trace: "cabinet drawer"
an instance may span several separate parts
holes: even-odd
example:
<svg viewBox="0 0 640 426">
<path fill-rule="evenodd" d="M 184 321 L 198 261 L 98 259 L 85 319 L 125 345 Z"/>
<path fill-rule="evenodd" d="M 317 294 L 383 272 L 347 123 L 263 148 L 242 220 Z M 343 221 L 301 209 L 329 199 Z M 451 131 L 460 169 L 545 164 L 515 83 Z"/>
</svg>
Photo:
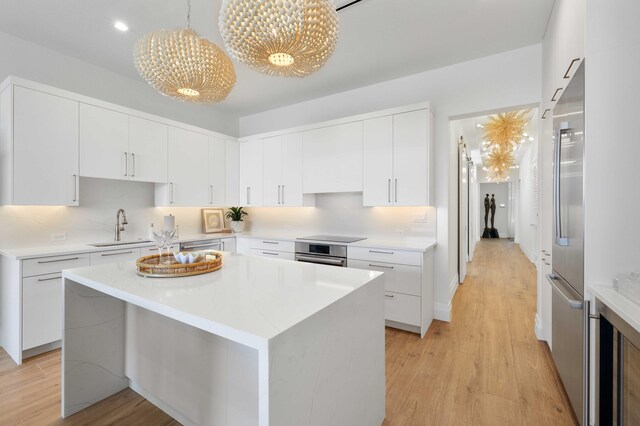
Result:
<svg viewBox="0 0 640 426">
<path fill-rule="evenodd" d="M 129 249 L 125 249 L 102 252 L 91 253 L 91 265 L 97 265 L 117 262 L 124 261 L 134 261 L 139 258 L 141 253 L 140 249 L 136 248 L 131 248 Z"/>
<path fill-rule="evenodd" d="M 420 326 L 420 315 L 421 311 L 420 307 L 421 303 L 421 297 L 385 291 L 385 319 L 416 326 Z"/>
<path fill-rule="evenodd" d="M 385 288 L 387 291 L 419 296 L 421 296 L 422 268 L 418 266 L 411 266 L 359 260 L 348 260 L 348 267 L 360 269 L 379 271 L 385 273 Z"/>
<path fill-rule="evenodd" d="M 264 239 L 253 239 L 249 241 L 249 245 L 251 249 L 263 249 L 269 251 L 274 251 L 289 252 L 293 253 L 295 250 L 295 243 L 292 241 L 270 240 Z"/>
<path fill-rule="evenodd" d="M 249 255 L 256 256 L 285 259 L 294 261 L 295 257 L 294 253 L 274 251 L 275 250 L 269 250 L 252 248 L 249 252 Z"/>
<path fill-rule="evenodd" d="M 422 266 L 423 252 L 401 250 L 373 248 L 367 247 L 347 247 L 348 259 L 354 259 L 368 261 L 389 263 L 419 266 Z"/>
<path fill-rule="evenodd" d="M 62 339 L 62 281 L 60 273 L 23 278 L 23 310 L 22 314 L 23 330 L 23 351 Z"/>
<path fill-rule="evenodd" d="M 87 254 L 72 254 L 62 256 L 48 257 L 24 260 L 22 264 L 23 268 L 23 277 L 55 273 L 58 273 L 64 269 L 70 269 L 85 266 L 89 266 L 90 262 L 90 256 Z"/>
</svg>

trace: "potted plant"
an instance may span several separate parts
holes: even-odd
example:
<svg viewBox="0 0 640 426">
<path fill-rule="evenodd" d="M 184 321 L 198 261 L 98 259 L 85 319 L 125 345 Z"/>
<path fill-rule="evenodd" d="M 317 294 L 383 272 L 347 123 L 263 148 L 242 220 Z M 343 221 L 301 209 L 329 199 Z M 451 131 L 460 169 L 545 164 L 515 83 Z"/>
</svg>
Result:
<svg viewBox="0 0 640 426">
<path fill-rule="evenodd" d="M 226 212 L 225 217 L 231 220 L 230 226 L 234 233 L 239 233 L 244 230 L 244 226 L 243 217 L 249 214 L 243 210 L 243 207 L 230 207 L 228 212 Z"/>
</svg>

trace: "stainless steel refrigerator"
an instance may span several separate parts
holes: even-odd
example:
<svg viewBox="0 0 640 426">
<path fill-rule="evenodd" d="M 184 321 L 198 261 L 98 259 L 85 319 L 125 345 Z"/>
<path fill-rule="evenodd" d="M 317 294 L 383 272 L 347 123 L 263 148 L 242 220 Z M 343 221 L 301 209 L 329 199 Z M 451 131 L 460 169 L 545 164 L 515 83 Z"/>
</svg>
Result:
<svg viewBox="0 0 640 426">
<path fill-rule="evenodd" d="M 552 356 L 576 416 L 581 425 L 588 425 L 588 304 L 584 299 L 584 206 L 583 202 L 584 162 L 584 61 L 564 91 L 553 111 L 554 125 L 554 231 L 552 254 L 553 273 L 547 276 L 553 289 L 552 304 Z"/>
</svg>

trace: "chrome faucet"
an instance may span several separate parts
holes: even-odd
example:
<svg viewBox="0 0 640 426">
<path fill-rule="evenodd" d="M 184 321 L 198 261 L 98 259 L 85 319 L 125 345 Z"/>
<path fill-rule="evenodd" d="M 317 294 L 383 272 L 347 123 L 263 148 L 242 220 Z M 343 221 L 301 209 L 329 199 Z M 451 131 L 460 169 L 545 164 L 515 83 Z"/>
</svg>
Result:
<svg viewBox="0 0 640 426">
<path fill-rule="evenodd" d="M 120 233 L 125 230 L 125 226 L 124 225 L 128 224 L 125 211 L 122 208 L 117 211 L 116 215 L 115 236 L 114 240 L 116 241 L 120 241 L 121 237 Z M 120 215 L 122 215 L 122 220 L 121 222 Z"/>
</svg>

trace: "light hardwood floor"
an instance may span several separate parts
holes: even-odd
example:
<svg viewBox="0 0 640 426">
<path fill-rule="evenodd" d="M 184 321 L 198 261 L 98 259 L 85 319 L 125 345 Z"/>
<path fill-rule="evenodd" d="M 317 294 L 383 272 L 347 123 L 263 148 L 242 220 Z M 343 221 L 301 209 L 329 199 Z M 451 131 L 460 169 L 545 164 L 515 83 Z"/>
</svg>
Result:
<svg viewBox="0 0 640 426">
<path fill-rule="evenodd" d="M 535 269 L 516 245 L 506 240 L 483 240 L 477 247 L 465 282 L 457 291 L 453 304 L 452 323 L 434 322 L 423 340 L 414 334 L 391 329 L 386 330 L 387 417 L 383 425 L 577 425 L 571 413 L 567 398 L 559 382 L 547 345 L 536 340 L 533 329 L 536 304 L 536 284 Z M 21 366 L 16 366 L 4 351 L 0 350 L 0 425 L 26 424 L 31 425 L 63 424 L 68 425 L 174 425 L 178 423 L 131 390 L 125 390 L 67 419 L 60 419 L 60 351 L 54 351 L 28 360 Z"/>
</svg>

